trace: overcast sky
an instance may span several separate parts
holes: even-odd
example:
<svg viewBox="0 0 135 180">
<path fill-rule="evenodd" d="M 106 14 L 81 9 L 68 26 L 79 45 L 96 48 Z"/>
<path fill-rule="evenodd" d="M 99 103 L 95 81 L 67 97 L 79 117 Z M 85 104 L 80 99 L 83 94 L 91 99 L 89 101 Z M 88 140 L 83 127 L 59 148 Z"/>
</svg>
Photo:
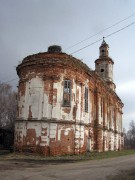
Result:
<svg viewBox="0 0 135 180">
<path fill-rule="evenodd" d="M 106 36 L 134 22 L 135 22 L 135 0 L 22 0 L 0 0 L 0 82 L 9 82 L 15 89 L 18 83 L 18 80 L 12 80 L 17 77 L 15 68 L 22 59 L 28 55 L 37 53 L 47 51 L 48 46 L 56 44 L 62 46 L 63 51 L 69 54 L 79 49 L 100 39 L 104 36 Z M 114 61 L 114 82 L 117 88 L 117 93 L 124 103 L 123 126 L 127 128 L 130 121 L 135 119 L 135 23 L 127 28 L 105 39 L 110 48 L 109 52 Z M 100 41 L 72 55 L 82 60 L 91 68 L 94 69 L 94 61 L 99 57 L 99 47 L 102 41 Z M 111 26 L 122 20 L 123 21 L 117 25 L 79 44 L 72 48 L 67 50 L 67 48 Z M 123 20 L 130 16 L 127 20 Z"/>
</svg>

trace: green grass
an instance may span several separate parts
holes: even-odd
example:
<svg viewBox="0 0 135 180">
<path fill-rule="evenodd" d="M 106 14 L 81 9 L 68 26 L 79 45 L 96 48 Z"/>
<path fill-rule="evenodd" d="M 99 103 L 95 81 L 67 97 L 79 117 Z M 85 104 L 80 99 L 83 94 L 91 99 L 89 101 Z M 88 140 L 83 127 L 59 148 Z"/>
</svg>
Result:
<svg viewBox="0 0 135 180">
<path fill-rule="evenodd" d="M 99 159 L 110 158 L 115 157 L 128 155 L 135 154 L 135 150 L 124 150 L 120 151 L 113 151 L 103 152 L 97 153 L 99 152 L 95 153 L 96 152 L 89 153 L 89 158 L 92 159 Z"/>
<path fill-rule="evenodd" d="M 35 154 L 25 153 L 10 153 L 6 155 L 2 155 L 0 156 L 0 160 L 29 160 L 38 161 L 55 162 L 73 162 L 80 161 L 91 160 L 95 160 L 109 158 L 117 157 L 122 156 L 128 155 L 135 154 L 135 150 L 123 150 L 121 151 L 117 151 L 101 152 L 89 152 L 85 154 L 75 155 L 55 156 L 57 157 L 46 157 Z"/>
</svg>

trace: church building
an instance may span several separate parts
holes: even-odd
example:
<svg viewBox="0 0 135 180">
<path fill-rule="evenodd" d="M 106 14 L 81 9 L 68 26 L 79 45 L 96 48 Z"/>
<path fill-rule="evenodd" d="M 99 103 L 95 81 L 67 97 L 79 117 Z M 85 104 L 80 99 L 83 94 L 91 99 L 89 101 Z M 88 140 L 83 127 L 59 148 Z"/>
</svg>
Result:
<svg viewBox="0 0 135 180">
<path fill-rule="evenodd" d="M 95 151 L 101 152 L 106 151 L 115 151 L 123 149 L 122 117 L 122 112 L 123 104 L 121 100 L 115 92 L 116 86 L 113 81 L 113 69 L 114 61 L 109 56 L 109 47 L 103 38 L 103 41 L 99 49 L 99 57 L 95 62 L 95 70 L 90 69 L 89 67 L 80 60 L 63 52 L 60 46 L 50 46 L 47 52 L 44 52 L 28 56 L 18 65 L 16 69 L 19 77 L 18 94 L 18 102 L 17 117 L 15 123 L 15 133 L 14 146 L 16 151 L 39 153 L 48 156 L 72 154 L 78 154 Z"/>
</svg>

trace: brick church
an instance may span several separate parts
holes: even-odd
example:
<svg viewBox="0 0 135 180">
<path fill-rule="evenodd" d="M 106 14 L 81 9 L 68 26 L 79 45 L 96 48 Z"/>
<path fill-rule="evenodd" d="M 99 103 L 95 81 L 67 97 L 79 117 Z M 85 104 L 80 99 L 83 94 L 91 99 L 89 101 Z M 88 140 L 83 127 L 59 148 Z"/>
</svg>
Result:
<svg viewBox="0 0 135 180">
<path fill-rule="evenodd" d="M 63 52 L 60 46 L 50 46 L 47 52 L 40 53 L 28 56 L 23 59 L 22 63 L 17 66 L 17 73 L 19 77 L 18 96 L 18 113 L 15 123 L 15 134 L 14 145 L 16 151 L 28 151 L 42 154 L 47 156 L 84 153 L 88 151 L 96 151 L 100 152 L 105 151 L 115 151 L 123 149 L 122 117 L 122 112 L 123 104 L 115 91 L 116 87 L 113 81 L 113 61 L 109 56 L 109 47 L 103 38 L 103 41 L 99 49 L 99 57 L 95 62 L 95 70 L 92 70 L 85 64 L 82 61 Z"/>
</svg>

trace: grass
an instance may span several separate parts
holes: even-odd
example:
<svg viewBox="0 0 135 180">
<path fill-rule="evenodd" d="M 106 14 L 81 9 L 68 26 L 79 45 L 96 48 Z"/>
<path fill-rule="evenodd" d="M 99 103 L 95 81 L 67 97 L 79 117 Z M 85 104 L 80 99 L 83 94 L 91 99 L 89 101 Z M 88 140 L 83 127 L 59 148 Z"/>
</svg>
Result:
<svg viewBox="0 0 135 180">
<path fill-rule="evenodd" d="M 117 157 L 122 156 L 128 155 L 135 154 L 135 150 L 123 150 L 121 151 L 117 151 L 101 152 L 89 152 L 85 154 L 75 155 L 67 155 L 63 156 L 49 157 L 41 156 L 36 154 L 24 153 L 10 153 L 5 155 L 1 155 L 0 158 L 0 160 L 18 160 L 35 161 L 44 161 L 48 163 L 49 162 L 58 162 L 73 162 L 80 161 L 91 160 L 95 160 L 109 158 Z"/>
</svg>

